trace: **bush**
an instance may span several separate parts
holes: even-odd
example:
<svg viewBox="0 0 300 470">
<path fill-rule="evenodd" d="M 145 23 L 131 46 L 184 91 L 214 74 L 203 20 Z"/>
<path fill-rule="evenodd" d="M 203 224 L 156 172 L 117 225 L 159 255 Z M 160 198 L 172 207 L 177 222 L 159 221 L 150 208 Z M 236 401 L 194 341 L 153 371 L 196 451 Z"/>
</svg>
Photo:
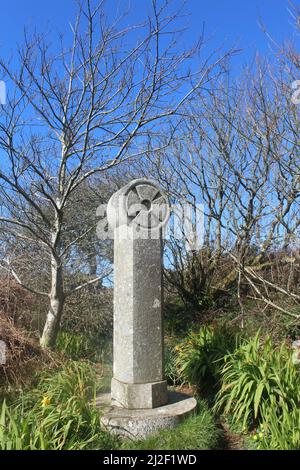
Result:
<svg viewBox="0 0 300 470">
<path fill-rule="evenodd" d="M 203 326 L 198 332 L 192 332 L 180 343 L 175 348 L 177 356 L 176 361 L 177 368 L 182 381 L 188 382 L 192 385 L 196 385 L 203 388 L 212 386 L 216 387 L 220 381 L 224 357 L 226 355 L 235 348 L 239 339 L 237 335 L 232 331 L 225 327 L 219 328 L 207 327 Z"/>
<path fill-rule="evenodd" d="M 8 276 L 0 276 L 0 308 L 1 316 L 11 322 L 15 326 L 25 328 L 28 330 L 32 329 L 32 324 L 33 320 L 32 315 L 32 311 L 35 307 L 36 301 L 35 297 L 30 293 L 19 285 L 16 281 Z"/>
<path fill-rule="evenodd" d="M 90 364 L 82 362 L 68 362 L 58 373 L 50 375 L 44 374 L 36 389 L 26 393 L 17 401 L 8 406 L 5 400 L 2 404 L 0 412 L 0 449 L 5 450 L 41 450 L 45 449 L 58 450 L 74 450 L 90 448 L 112 449 L 116 441 L 100 427 L 100 417 L 97 409 L 89 402 L 95 393 L 95 386 L 97 382 L 94 369 Z"/>
<path fill-rule="evenodd" d="M 61 326 L 62 330 L 75 334 L 82 334 L 92 338 L 101 336 L 112 337 L 113 309 L 113 290 L 105 287 L 99 288 L 96 286 L 90 286 L 89 288 L 80 290 L 68 298 L 64 310 L 64 314 L 62 318 Z M 87 279 L 83 279 L 82 281 L 87 281 Z"/>
<path fill-rule="evenodd" d="M 60 332 L 57 338 L 56 346 L 56 350 L 68 358 L 75 360 L 84 359 L 96 362 L 112 362 L 112 342 L 110 338 L 98 337 L 92 337 L 79 333 L 75 334 L 65 331 L 60 331 Z"/>
<path fill-rule="evenodd" d="M 263 416 L 263 421 L 260 432 L 256 434 L 257 438 L 257 449 L 274 450 L 300 450 L 300 409 L 295 407 L 291 408 L 285 403 L 278 407 L 274 407 L 266 410 Z"/>
<path fill-rule="evenodd" d="M 294 365 L 292 361 L 292 353 L 285 343 L 276 348 L 271 338 L 267 337 L 262 341 L 258 332 L 255 337 L 248 340 L 244 340 L 236 350 L 225 357 L 225 364 L 222 369 L 222 385 L 217 397 L 216 410 L 224 410 L 225 414 L 232 413 L 232 419 L 238 423 L 241 419 L 244 429 L 249 428 L 259 422 L 263 422 L 267 415 L 277 409 L 280 410 L 283 406 L 292 411 L 298 407 L 300 395 L 300 379 L 299 366 Z"/>
<path fill-rule="evenodd" d="M 0 364 L 0 387 L 5 385 L 6 389 L 9 386 L 18 386 L 23 385 L 30 380 L 35 369 L 40 368 L 42 362 L 50 362 L 46 352 L 42 351 L 38 343 L 38 339 L 27 331 L 17 326 L 7 317 L 0 312 L 0 340 L 4 342 L 6 346 L 6 360 L 5 364 Z"/>
<path fill-rule="evenodd" d="M 60 352 L 70 359 L 76 360 L 80 358 L 87 358 L 91 353 L 91 348 L 89 338 L 88 338 L 82 334 L 73 334 L 64 331 L 60 331 L 57 338 L 56 345 L 56 351 Z"/>
<path fill-rule="evenodd" d="M 177 359 L 177 352 L 175 348 L 176 344 L 178 343 L 178 339 L 173 337 L 166 337 L 165 340 L 165 375 L 167 380 L 170 385 L 182 385 L 182 378 L 178 369 L 176 361 Z"/>
<path fill-rule="evenodd" d="M 183 302 L 178 298 L 173 296 L 169 296 L 165 301 L 164 310 L 164 327 L 166 332 L 168 336 L 174 337 L 180 335 L 181 337 L 186 334 L 190 330 L 191 326 L 194 322 L 195 318 L 195 313 L 191 309 L 187 309 Z"/>
<path fill-rule="evenodd" d="M 144 440 L 134 441 L 127 441 L 122 445 L 122 449 L 139 450 L 197 450 L 212 449 L 216 448 L 220 437 L 220 432 L 215 423 L 213 415 L 207 406 L 205 402 L 201 401 L 199 404 L 199 409 L 198 414 L 187 419 L 174 429 L 169 429 L 163 430 L 152 436 L 151 436 Z"/>
</svg>

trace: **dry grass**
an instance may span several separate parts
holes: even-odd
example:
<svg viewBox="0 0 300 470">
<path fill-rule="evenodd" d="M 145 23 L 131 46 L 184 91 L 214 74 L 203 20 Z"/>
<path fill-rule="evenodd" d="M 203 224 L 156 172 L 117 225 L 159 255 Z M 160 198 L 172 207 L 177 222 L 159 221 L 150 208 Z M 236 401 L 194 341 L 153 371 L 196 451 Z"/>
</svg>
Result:
<svg viewBox="0 0 300 470">
<path fill-rule="evenodd" d="M 36 371 L 48 367 L 52 367 L 55 360 L 47 353 L 42 350 L 39 345 L 39 334 L 35 327 L 31 313 L 35 308 L 36 298 L 27 291 L 23 289 L 14 281 L 6 277 L 0 278 L 0 340 L 4 342 L 6 347 L 6 360 L 5 364 L 0 364 L 0 387 L 5 388 L 23 386 L 30 383 L 33 379 Z"/>
<path fill-rule="evenodd" d="M 39 347 L 37 339 L 27 331 L 16 326 L 14 324 L 2 311 L 0 314 L 0 337 L 6 346 L 6 364 L 0 364 L 0 386 L 17 385 L 24 384 L 29 376 L 31 376 L 36 367 L 43 359 L 44 354 Z"/>
</svg>

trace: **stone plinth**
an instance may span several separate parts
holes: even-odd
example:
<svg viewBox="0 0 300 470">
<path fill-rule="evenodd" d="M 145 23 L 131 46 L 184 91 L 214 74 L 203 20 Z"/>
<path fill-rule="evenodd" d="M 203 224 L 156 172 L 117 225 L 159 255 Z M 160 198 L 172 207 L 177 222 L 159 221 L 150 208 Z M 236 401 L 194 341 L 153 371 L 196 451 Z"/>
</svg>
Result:
<svg viewBox="0 0 300 470">
<path fill-rule="evenodd" d="M 104 427 L 112 433 L 125 438 L 138 439 L 144 438 L 162 429 L 175 427 L 184 419 L 189 415 L 194 413 L 198 404 L 195 399 L 184 394 L 174 392 L 170 392 L 168 396 L 168 404 L 153 409 L 135 410 L 129 410 L 119 406 L 115 403 L 111 402 L 111 398 L 110 394 L 104 394 L 97 399 L 97 405 L 104 413 L 101 422 Z"/>
</svg>

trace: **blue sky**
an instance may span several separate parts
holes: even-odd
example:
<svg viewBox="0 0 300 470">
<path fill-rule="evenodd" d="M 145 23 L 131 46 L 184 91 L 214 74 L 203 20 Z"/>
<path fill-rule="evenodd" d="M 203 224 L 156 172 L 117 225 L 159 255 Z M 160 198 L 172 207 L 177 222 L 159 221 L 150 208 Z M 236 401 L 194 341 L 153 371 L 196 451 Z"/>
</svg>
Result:
<svg viewBox="0 0 300 470">
<path fill-rule="evenodd" d="M 262 53 L 271 53 L 267 38 L 261 30 L 258 23 L 259 17 L 263 20 L 270 33 L 276 40 L 280 41 L 293 35 L 293 29 L 291 17 L 288 11 L 288 0 L 187 0 L 186 9 L 190 14 L 189 21 L 189 32 L 187 36 L 187 41 L 193 41 L 199 33 L 204 22 L 207 37 L 211 37 L 209 47 L 213 48 L 225 42 L 225 47 L 235 44 L 243 51 L 234 60 L 234 68 L 237 72 L 241 66 L 252 59 L 257 49 Z M 39 30 L 67 31 L 69 22 L 74 15 L 75 7 L 75 2 L 71 0 L 11 0 L 1 1 L 0 12 L 0 54 L 12 55 L 17 42 L 21 41 L 24 25 L 31 29 L 35 27 Z M 150 5 L 150 0 L 107 0 L 107 8 L 112 11 L 116 11 L 118 4 L 121 9 L 129 6 L 130 12 L 128 21 L 134 23 L 139 20 Z M 174 1 L 179 4 L 179 0 Z"/>
</svg>

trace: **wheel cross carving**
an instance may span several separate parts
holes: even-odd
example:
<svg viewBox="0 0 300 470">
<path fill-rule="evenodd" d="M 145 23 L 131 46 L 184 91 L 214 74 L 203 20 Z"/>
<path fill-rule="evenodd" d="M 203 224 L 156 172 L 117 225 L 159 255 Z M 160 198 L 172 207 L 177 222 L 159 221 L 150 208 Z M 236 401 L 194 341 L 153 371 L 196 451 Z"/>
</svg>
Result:
<svg viewBox="0 0 300 470">
<path fill-rule="evenodd" d="M 126 197 L 126 211 L 129 218 L 129 224 L 136 224 L 139 228 L 149 229 L 156 229 L 162 227 L 168 219 L 169 215 L 169 210 L 166 198 L 157 187 L 148 183 L 138 183 L 129 188 Z"/>
</svg>

